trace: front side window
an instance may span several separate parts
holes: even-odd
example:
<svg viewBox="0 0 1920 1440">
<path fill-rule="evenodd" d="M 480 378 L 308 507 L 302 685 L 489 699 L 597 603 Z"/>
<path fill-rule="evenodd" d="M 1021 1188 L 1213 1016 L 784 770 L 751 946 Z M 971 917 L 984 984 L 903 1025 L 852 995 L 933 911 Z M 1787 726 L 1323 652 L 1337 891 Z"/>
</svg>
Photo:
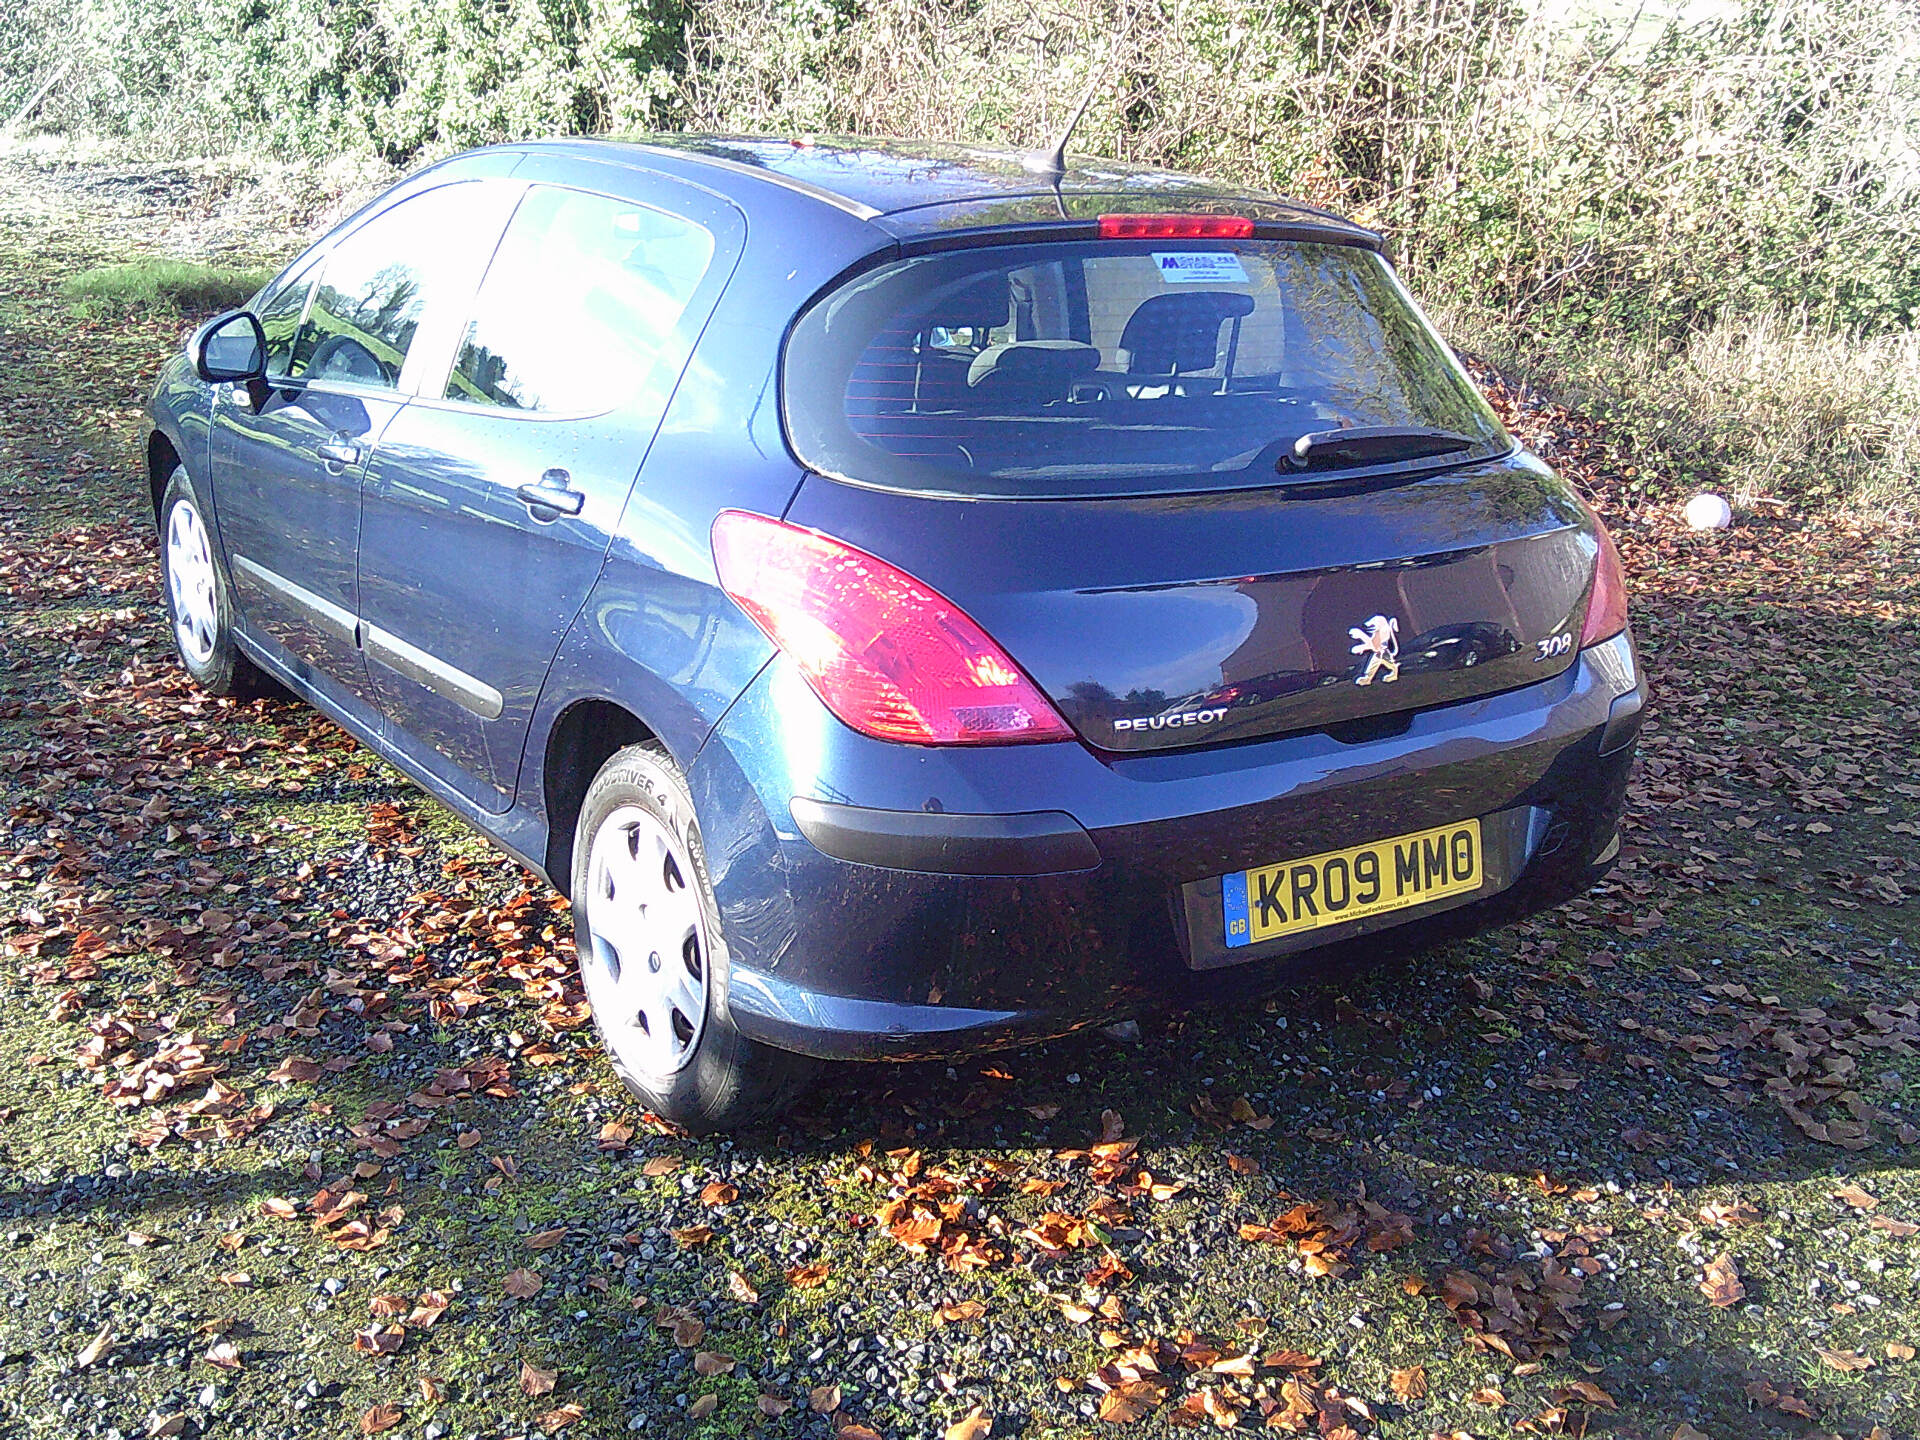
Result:
<svg viewBox="0 0 1920 1440">
<path fill-rule="evenodd" d="M 300 323 L 305 313 L 307 299 L 312 288 L 313 271 L 310 267 L 281 285 L 263 306 L 258 315 L 266 341 L 265 373 L 276 378 L 290 375 L 296 339 Z"/>
<path fill-rule="evenodd" d="M 715 247 L 708 231 L 690 221 L 624 200 L 547 186 L 534 186 L 517 209 L 482 285 L 445 391 L 446 398 L 527 411 L 590 414 L 606 411 L 633 395 L 643 383 L 708 268 Z"/>
<path fill-rule="evenodd" d="M 1272 484 L 1301 437 L 1376 427 L 1448 432 L 1441 442 L 1455 461 L 1501 454 L 1512 444 L 1487 406 L 1376 254 L 1349 246 L 1291 241 L 1123 240 L 967 249 L 907 259 L 862 275 L 813 306 L 793 329 L 782 370 L 788 436 L 801 461 L 821 473 L 884 486 L 1001 495 L 1136 493 Z"/>
<path fill-rule="evenodd" d="M 397 387 L 402 368 L 428 308 L 434 303 L 457 303 L 472 286 L 498 228 L 500 209 L 507 197 L 497 186 L 467 181 L 431 190 L 395 205 L 343 238 L 325 258 L 316 291 L 292 353 L 290 374 L 310 380 L 331 380 L 389 389 Z"/>
</svg>

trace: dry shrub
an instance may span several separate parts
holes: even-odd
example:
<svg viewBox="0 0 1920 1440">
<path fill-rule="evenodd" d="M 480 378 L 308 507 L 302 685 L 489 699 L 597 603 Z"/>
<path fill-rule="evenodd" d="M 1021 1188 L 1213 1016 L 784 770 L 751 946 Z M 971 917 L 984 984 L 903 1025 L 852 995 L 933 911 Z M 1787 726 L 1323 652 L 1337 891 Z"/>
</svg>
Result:
<svg viewBox="0 0 1920 1440">
<path fill-rule="evenodd" d="M 1665 475 L 1817 500 L 1912 491 L 1915 403 L 1911 335 L 1920 300 L 1920 35 L 1911 0 L 1667 0 L 1642 6 L 1503 0 L 485 0 L 253 0 L 239 8 L 196 0 L 21 0 L 0 32 L 0 117 L 57 77 L 30 123 L 118 134 L 156 154 L 239 147 L 296 155 L 374 154 L 397 164 L 494 138 L 654 126 L 725 131 L 879 133 L 1029 147 L 1048 139 L 1097 76 L 1077 150 L 1210 173 L 1332 205 L 1386 231 L 1415 290 L 1469 333 L 1616 420 Z"/>
<path fill-rule="evenodd" d="M 1914 513 L 1920 500 L 1920 337 L 1911 330 L 1875 336 L 1836 331 L 1777 313 L 1723 317 L 1679 337 L 1655 341 L 1620 330 L 1528 340 L 1486 316 L 1456 309 L 1440 319 L 1456 338 L 1509 372 L 1605 422 L 1645 466 L 1651 489 L 1721 488 L 1742 503 L 1838 504 Z"/>
</svg>

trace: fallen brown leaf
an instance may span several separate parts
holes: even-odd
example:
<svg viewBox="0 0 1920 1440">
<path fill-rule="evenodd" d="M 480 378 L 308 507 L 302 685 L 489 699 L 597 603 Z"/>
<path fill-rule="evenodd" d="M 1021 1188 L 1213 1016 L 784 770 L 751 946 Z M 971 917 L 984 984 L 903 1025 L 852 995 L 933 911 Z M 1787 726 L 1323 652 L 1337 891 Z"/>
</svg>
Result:
<svg viewBox="0 0 1920 1440">
<path fill-rule="evenodd" d="M 1701 1218 L 1710 1224 L 1718 1226 L 1742 1226 L 1760 1223 L 1763 1217 L 1758 1208 L 1746 1200 L 1735 1200 L 1730 1202 L 1709 1202 L 1700 1208 Z"/>
<path fill-rule="evenodd" d="M 792 1267 L 786 1271 L 786 1278 L 789 1285 L 797 1289 L 813 1288 L 822 1285 L 829 1276 L 830 1271 L 827 1262 L 813 1262 L 808 1264 Z"/>
<path fill-rule="evenodd" d="M 986 1440 L 992 1431 L 993 1421 L 980 1407 L 975 1407 L 964 1417 L 948 1426 L 944 1432 L 943 1440 Z"/>
<path fill-rule="evenodd" d="M 504 1288 L 509 1295 L 517 1299 L 529 1299 L 540 1291 L 544 1282 L 538 1273 L 521 1268 L 515 1268 L 504 1278 Z"/>
<path fill-rule="evenodd" d="M 114 1333 L 110 1325 L 102 1327 L 96 1335 L 77 1355 L 74 1364 L 75 1369 L 83 1370 L 89 1368 L 99 1360 L 111 1343 Z"/>
<path fill-rule="evenodd" d="M 1394 1394 L 1403 1401 L 1424 1398 L 1428 1392 L 1427 1375 L 1423 1365 L 1415 1365 L 1407 1368 L 1393 1370 L 1390 1375 L 1390 1384 Z"/>
<path fill-rule="evenodd" d="M 830 1414 L 839 1409 L 842 1402 L 842 1388 L 836 1383 L 814 1387 L 810 1392 L 808 1400 L 809 1407 L 815 1414 Z"/>
<path fill-rule="evenodd" d="M 1574 1380 L 1554 1392 L 1556 1398 L 1561 1398 L 1563 1390 L 1568 1398 L 1576 1397 L 1587 1404 L 1603 1409 L 1612 1410 L 1617 1408 L 1617 1403 L 1611 1395 L 1599 1386 L 1591 1382 L 1583 1380 Z"/>
<path fill-rule="evenodd" d="M 404 1411 L 396 1404 L 384 1402 L 369 1408 L 360 1418 L 359 1429 L 362 1434 L 369 1435 L 380 1433 L 400 1424 L 404 1418 Z"/>
<path fill-rule="evenodd" d="M 406 1334 L 405 1328 L 397 1323 L 384 1326 L 371 1326 L 354 1334 L 352 1345 L 356 1353 L 378 1356 L 396 1354 L 404 1345 Z"/>
<path fill-rule="evenodd" d="M 1288 1370 L 1299 1374 L 1318 1368 L 1322 1362 L 1319 1357 L 1311 1356 L 1296 1350 L 1286 1349 L 1273 1352 L 1264 1357 L 1261 1363 L 1264 1368 Z"/>
<path fill-rule="evenodd" d="M 519 1373 L 519 1385 L 523 1394 L 529 1397 L 535 1397 L 553 1392 L 558 1379 L 558 1372 L 538 1368 L 523 1360 Z"/>
<path fill-rule="evenodd" d="M 1163 1393 L 1159 1385 L 1149 1381 L 1131 1380 L 1112 1387 L 1101 1398 L 1097 1411 L 1098 1419 L 1108 1423 L 1123 1424 L 1136 1422 L 1146 1415 L 1160 1403 Z"/>
<path fill-rule="evenodd" d="M 1843 1373 L 1851 1373 L 1864 1371 L 1872 1367 L 1875 1363 L 1872 1358 L 1855 1351 L 1839 1351 L 1816 1346 L 1815 1349 L 1822 1362 L 1830 1368 Z"/>
<path fill-rule="evenodd" d="M 699 1421 L 712 1414 L 719 1404 L 719 1395 L 710 1392 L 699 1397 L 690 1404 L 687 1413 L 690 1420 Z"/>
<path fill-rule="evenodd" d="M 601 1129 L 598 1141 L 598 1148 L 607 1151 L 616 1151 L 625 1149 L 631 1140 L 635 1132 L 633 1124 L 621 1119 L 607 1121 Z"/>
<path fill-rule="evenodd" d="M 551 1248 L 559 1244 L 567 1237 L 568 1227 L 561 1226 L 530 1234 L 525 1241 L 526 1247 L 537 1251 Z"/>
<path fill-rule="evenodd" d="M 693 1365 L 697 1374 L 703 1377 L 708 1377 L 731 1372 L 735 1367 L 736 1362 L 733 1357 L 722 1352 L 698 1350 L 693 1357 Z"/>
<path fill-rule="evenodd" d="M 1698 1288 L 1716 1308 L 1731 1307 L 1745 1297 L 1745 1290 L 1730 1255 L 1724 1251 L 1706 1266 Z"/>
</svg>

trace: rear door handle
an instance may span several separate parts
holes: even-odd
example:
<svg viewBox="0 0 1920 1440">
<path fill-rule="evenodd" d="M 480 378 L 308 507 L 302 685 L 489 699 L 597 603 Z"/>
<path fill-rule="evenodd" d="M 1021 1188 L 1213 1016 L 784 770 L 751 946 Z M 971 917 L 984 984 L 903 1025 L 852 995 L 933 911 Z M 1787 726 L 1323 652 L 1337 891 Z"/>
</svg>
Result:
<svg viewBox="0 0 1920 1440">
<path fill-rule="evenodd" d="M 533 511 L 536 519 L 542 518 L 537 512 L 543 510 L 571 516 L 579 514 L 584 506 L 585 494 L 571 487 L 571 476 L 566 470 L 557 468 L 546 471 L 537 482 L 530 482 L 520 485 L 515 492 L 517 497 Z"/>
<path fill-rule="evenodd" d="M 323 460 L 343 467 L 355 465 L 360 461 L 362 454 L 360 447 L 347 440 L 344 436 L 338 435 L 330 439 L 321 442 L 315 447 Z"/>
</svg>

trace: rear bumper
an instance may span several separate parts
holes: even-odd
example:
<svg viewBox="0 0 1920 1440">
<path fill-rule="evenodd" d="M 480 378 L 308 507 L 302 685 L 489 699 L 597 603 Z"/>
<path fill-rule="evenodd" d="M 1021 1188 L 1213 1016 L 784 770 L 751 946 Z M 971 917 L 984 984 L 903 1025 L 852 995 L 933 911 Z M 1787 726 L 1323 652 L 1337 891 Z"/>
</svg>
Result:
<svg viewBox="0 0 1920 1440">
<path fill-rule="evenodd" d="M 1574 666 L 1540 685 L 1419 714 L 1403 734 L 1349 745 L 1319 733 L 1189 751 L 1112 757 L 1073 743 L 969 750 L 885 745 L 847 731 L 777 659 L 730 710 L 689 768 L 730 953 L 729 1012 L 742 1031 L 777 1047 L 829 1058 L 914 1058 L 965 1053 L 1063 1032 L 1146 1008 L 1237 999 L 1306 971 L 1498 925 L 1580 894 L 1610 860 L 1645 692 L 1629 636 L 1587 649 Z M 1499 817 L 1498 892 L 1314 933 L 1311 949 L 1280 943 L 1237 950 L 1230 965 L 1204 954 L 1206 881 L 1222 874 L 1469 817 Z"/>
</svg>

